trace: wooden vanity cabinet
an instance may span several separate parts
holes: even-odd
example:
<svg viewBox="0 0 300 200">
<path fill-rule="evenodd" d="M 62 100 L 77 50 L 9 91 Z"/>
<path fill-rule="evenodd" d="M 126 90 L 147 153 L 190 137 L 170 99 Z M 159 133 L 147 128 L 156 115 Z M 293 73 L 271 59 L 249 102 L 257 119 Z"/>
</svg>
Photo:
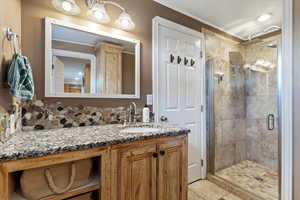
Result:
<svg viewBox="0 0 300 200">
<path fill-rule="evenodd" d="M 4 162 L 0 163 L 0 200 L 27 200 L 22 195 L 20 191 L 19 185 L 20 179 L 20 174 L 23 170 L 27 170 L 37 168 L 50 166 L 65 163 L 76 161 L 84 159 L 93 159 L 94 163 L 97 164 L 95 168 L 95 174 L 91 183 L 85 186 L 71 190 L 65 193 L 51 196 L 43 198 L 42 200 L 63 200 L 80 195 L 91 192 L 96 192 L 98 197 L 94 200 L 110 200 L 110 150 L 106 147 L 98 147 L 89 149 L 63 153 L 57 154 L 34 158 L 21 159 L 12 161 Z"/>
<path fill-rule="evenodd" d="M 112 150 L 111 154 L 112 164 L 112 184 L 111 199 L 114 200 L 187 200 L 187 138 L 184 136 L 177 136 L 179 137 L 168 138 L 142 142 Z"/>
<path fill-rule="evenodd" d="M 100 147 L 57 154 L 40 157 L 23 159 L 12 161 L 0 162 L 0 200 L 25 200 L 19 191 L 19 176 L 22 171 L 35 168 L 44 167 L 91 158 L 94 161 L 96 172 L 93 180 L 91 184 L 69 191 L 65 193 L 48 197 L 42 200 L 64 200 L 72 197 L 90 192 L 95 192 L 97 197 L 93 199 L 106 200 L 187 200 L 187 135 L 179 135 L 181 136 L 164 137 L 131 142 L 104 147 Z"/>
<path fill-rule="evenodd" d="M 186 200 L 187 190 L 187 157 L 185 139 L 178 140 L 174 140 L 168 141 L 158 144 L 158 151 L 160 155 L 158 159 L 158 200 Z"/>
</svg>

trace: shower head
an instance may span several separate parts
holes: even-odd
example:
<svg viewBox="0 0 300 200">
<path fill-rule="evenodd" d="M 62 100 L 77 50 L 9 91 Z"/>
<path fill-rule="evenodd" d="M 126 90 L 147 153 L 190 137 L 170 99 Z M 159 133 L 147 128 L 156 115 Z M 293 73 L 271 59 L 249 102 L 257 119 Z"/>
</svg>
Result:
<svg viewBox="0 0 300 200">
<path fill-rule="evenodd" d="M 248 40 L 249 41 L 250 41 L 260 36 L 270 33 L 280 30 L 281 30 L 281 27 L 277 26 L 271 26 L 265 29 L 261 32 L 257 32 L 253 34 L 249 35 Z"/>
</svg>

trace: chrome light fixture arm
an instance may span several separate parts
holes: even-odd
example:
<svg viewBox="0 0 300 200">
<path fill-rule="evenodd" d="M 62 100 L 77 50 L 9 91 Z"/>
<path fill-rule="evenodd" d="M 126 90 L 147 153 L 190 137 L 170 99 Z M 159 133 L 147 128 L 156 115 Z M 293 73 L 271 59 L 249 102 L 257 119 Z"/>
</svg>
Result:
<svg viewBox="0 0 300 200">
<path fill-rule="evenodd" d="M 91 9 L 95 6 L 98 1 L 99 0 L 86 0 L 86 4 L 89 9 Z"/>
<path fill-rule="evenodd" d="M 124 8 L 117 3 L 112 1 L 96 0 L 86 0 L 87 7 L 90 9 L 91 9 L 97 4 L 105 4 L 103 5 L 109 4 L 119 8 L 120 10 L 124 12 L 125 11 L 126 11 Z"/>
</svg>

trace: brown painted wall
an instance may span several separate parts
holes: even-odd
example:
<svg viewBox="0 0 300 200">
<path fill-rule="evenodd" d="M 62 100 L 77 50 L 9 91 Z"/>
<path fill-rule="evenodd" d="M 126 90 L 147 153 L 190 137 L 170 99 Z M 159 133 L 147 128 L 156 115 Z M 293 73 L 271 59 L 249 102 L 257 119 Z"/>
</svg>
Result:
<svg viewBox="0 0 300 200">
<path fill-rule="evenodd" d="M 45 16 L 60 19 L 87 26 L 91 26 L 90 20 L 86 19 L 86 8 L 84 4 L 85 0 L 76 0 L 82 9 L 81 16 L 67 16 L 53 9 L 50 0 L 24 0 L 22 3 L 22 24 L 23 44 L 24 54 L 29 57 L 32 64 L 37 95 L 38 100 L 44 98 L 44 29 L 43 19 Z M 141 40 L 142 45 L 141 54 L 141 92 L 142 98 L 137 102 L 143 104 L 145 100 L 145 95 L 152 92 L 152 19 L 156 16 L 160 16 L 194 29 L 200 31 L 202 27 L 207 27 L 207 26 L 191 18 L 156 3 L 152 0 L 131 0 L 127 1 L 121 0 L 117 0 L 118 3 L 126 8 L 131 15 L 136 24 L 136 29 L 131 33 L 119 31 L 122 34 Z M 51 98 L 46 101 L 60 101 L 69 104 L 78 104 L 93 105 L 110 106 L 125 105 L 133 100 L 109 99 L 59 99 Z M 108 11 L 112 17 L 115 20 L 119 13 L 119 11 L 110 6 Z M 110 25 L 106 26 L 99 25 L 95 28 L 111 31 Z"/>
<path fill-rule="evenodd" d="M 300 74 L 300 60 L 299 62 L 300 54 L 300 11 L 299 13 L 300 7 L 300 1 L 298 0 L 294 0 L 294 28 L 293 26 L 294 32 L 294 37 L 293 41 L 294 47 L 294 62 L 293 71 L 294 69 L 293 76 L 293 99 L 294 103 L 293 108 L 294 112 L 293 113 L 294 145 L 293 153 L 294 157 L 293 162 L 294 160 L 293 169 L 293 176 L 294 182 L 293 191 L 294 195 L 293 199 L 295 200 L 299 200 L 300 198 L 300 189 L 299 191 L 300 185 L 300 156 L 299 158 L 300 150 L 300 136 L 299 132 L 300 128 L 300 78 L 299 80 Z"/>
<path fill-rule="evenodd" d="M 2 30 L 9 27 L 13 29 L 13 31 L 19 34 L 21 34 L 21 0 L 0 0 L 0 49 L 0 103 L 0 107 L 2 107 L 6 110 L 10 108 L 10 104 L 12 103 L 12 98 L 9 96 L 8 91 L 4 86 L 4 77 L 6 73 L 5 72 L 7 68 L 7 64 L 11 58 L 12 56 L 12 50 L 10 44 L 10 42 L 5 39 L 5 35 L 3 31 Z"/>
</svg>

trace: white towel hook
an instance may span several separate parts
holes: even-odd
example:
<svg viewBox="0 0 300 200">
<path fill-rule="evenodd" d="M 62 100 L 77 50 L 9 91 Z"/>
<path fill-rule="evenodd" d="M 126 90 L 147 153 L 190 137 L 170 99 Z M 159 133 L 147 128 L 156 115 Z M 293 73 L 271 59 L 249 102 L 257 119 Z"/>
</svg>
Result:
<svg viewBox="0 0 300 200">
<path fill-rule="evenodd" d="M 8 41 L 12 41 L 15 37 L 18 37 L 18 34 L 14 33 L 11 28 L 7 28 L 6 31 L 6 37 Z"/>
</svg>

